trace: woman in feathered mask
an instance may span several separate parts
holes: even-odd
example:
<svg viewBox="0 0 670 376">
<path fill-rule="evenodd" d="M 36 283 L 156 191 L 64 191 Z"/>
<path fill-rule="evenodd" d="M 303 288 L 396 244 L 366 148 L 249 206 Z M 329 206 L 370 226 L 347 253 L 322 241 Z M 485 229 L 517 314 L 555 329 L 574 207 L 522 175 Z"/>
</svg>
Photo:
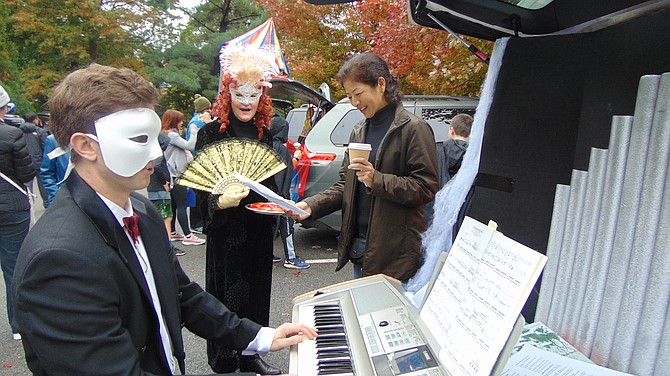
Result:
<svg viewBox="0 0 670 376">
<path fill-rule="evenodd" d="M 224 303 L 230 310 L 263 326 L 268 326 L 271 288 L 273 248 L 272 232 L 273 218 L 244 209 L 246 204 L 267 200 L 254 192 L 247 189 L 241 191 L 228 191 L 220 195 L 198 192 L 198 199 L 204 223 L 204 231 L 207 235 L 206 258 L 206 289 Z M 266 50 L 232 46 L 223 49 L 221 53 L 222 80 L 219 94 L 212 108 L 213 121 L 207 124 L 199 131 L 196 146 L 197 151 L 215 142 L 230 138 L 238 138 L 254 140 L 272 147 L 272 137 L 268 129 L 273 111 L 271 99 L 266 93 L 270 77 L 278 73 L 273 54 Z M 280 370 L 268 364 L 257 355 L 247 356 L 212 341 L 207 341 L 208 361 L 215 373 L 233 372 L 238 368 L 243 371 L 267 375 L 281 374 Z M 273 178 L 260 182 L 276 191 Z"/>
</svg>

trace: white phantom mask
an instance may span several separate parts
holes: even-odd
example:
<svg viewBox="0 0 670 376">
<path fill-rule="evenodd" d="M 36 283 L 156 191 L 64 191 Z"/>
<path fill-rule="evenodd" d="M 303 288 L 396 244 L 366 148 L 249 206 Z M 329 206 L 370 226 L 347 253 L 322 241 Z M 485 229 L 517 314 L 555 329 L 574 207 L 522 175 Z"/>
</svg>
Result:
<svg viewBox="0 0 670 376">
<path fill-rule="evenodd" d="M 140 171 L 151 161 L 161 156 L 162 152 L 158 140 L 158 134 L 161 129 L 161 121 L 159 117 L 153 110 L 146 108 L 136 108 L 116 112 L 95 121 L 95 128 L 97 135 L 87 135 L 99 143 L 105 165 L 115 174 L 125 177 L 130 177 Z"/>
<path fill-rule="evenodd" d="M 241 103 L 246 105 L 256 103 L 260 100 L 262 93 L 262 88 L 255 87 L 254 85 L 248 83 L 234 88 L 230 87 L 231 96 Z"/>
</svg>

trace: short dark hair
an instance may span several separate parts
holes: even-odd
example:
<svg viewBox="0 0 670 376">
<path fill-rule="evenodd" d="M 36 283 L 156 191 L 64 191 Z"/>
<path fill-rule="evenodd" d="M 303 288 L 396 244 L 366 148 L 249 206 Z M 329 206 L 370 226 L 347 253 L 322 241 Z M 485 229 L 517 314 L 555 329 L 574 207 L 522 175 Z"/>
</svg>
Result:
<svg viewBox="0 0 670 376">
<path fill-rule="evenodd" d="M 24 121 L 28 122 L 32 122 L 31 123 L 38 117 L 36 113 L 30 112 L 28 112 L 23 115 L 23 117 Z"/>
<path fill-rule="evenodd" d="M 119 68 L 100 65 L 94 63 L 82 69 L 77 70 L 67 75 L 55 88 L 53 94 L 49 100 L 50 116 L 49 129 L 62 147 L 68 147 L 72 134 L 77 132 L 94 133 L 94 121 L 121 110 L 145 106 L 153 106 L 159 101 L 159 93 L 152 84 L 137 73 L 127 68 Z"/>
<path fill-rule="evenodd" d="M 366 84 L 376 88 L 379 77 L 383 77 L 386 82 L 386 86 L 384 94 L 386 101 L 392 104 L 397 104 L 401 102 L 404 97 L 399 85 L 399 79 L 391 74 L 389 70 L 388 65 L 384 60 L 375 54 L 366 52 L 355 55 L 347 60 L 340 68 L 336 76 L 337 81 L 341 84 L 346 80 L 352 80 Z"/>
<path fill-rule="evenodd" d="M 454 130 L 455 134 L 461 137 L 468 137 L 470 136 L 473 120 L 472 116 L 462 113 L 453 117 L 451 121 L 451 126 Z"/>
</svg>

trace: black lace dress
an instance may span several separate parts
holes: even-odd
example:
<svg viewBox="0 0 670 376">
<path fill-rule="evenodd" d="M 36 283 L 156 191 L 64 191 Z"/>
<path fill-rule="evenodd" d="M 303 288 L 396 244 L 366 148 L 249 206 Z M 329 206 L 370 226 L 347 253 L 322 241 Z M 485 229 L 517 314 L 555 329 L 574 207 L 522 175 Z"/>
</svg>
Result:
<svg viewBox="0 0 670 376">
<path fill-rule="evenodd" d="M 206 290 L 217 298 L 240 317 L 247 318 L 263 326 L 269 326 L 269 313 L 271 288 L 273 247 L 272 228 L 274 217 L 255 213 L 245 208 L 247 204 L 267 200 L 253 191 L 236 207 L 221 210 L 216 207 L 217 196 L 205 192 L 197 191 L 198 203 L 203 216 L 204 232 L 207 236 L 206 251 Z M 231 113 L 231 122 L 224 134 L 219 132 L 220 124 L 216 121 L 207 124 L 199 131 L 196 146 L 196 152 L 214 142 L 228 138 L 245 138 L 258 141 L 257 129 L 252 122 L 242 123 Z M 219 373 L 234 372 L 238 367 L 238 351 L 215 342 L 207 341 L 208 360 L 213 371 Z M 272 142 L 269 130 L 265 129 L 260 142 L 272 147 Z M 261 183 L 276 191 L 273 178 L 269 178 Z"/>
</svg>

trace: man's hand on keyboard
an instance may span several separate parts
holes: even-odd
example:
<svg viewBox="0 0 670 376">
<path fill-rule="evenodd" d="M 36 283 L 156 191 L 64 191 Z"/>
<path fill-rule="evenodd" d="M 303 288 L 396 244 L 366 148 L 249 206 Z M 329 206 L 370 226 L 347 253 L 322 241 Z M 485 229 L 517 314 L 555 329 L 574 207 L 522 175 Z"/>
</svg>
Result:
<svg viewBox="0 0 670 376">
<path fill-rule="evenodd" d="M 304 338 L 311 340 L 317 336 L 317 333 L 315 329 L 302 323 L 285 323 L 276 328 L 275 335 L 271 346 L 270 351 L 275 351 L 302 342 Z"/>
</svg>

